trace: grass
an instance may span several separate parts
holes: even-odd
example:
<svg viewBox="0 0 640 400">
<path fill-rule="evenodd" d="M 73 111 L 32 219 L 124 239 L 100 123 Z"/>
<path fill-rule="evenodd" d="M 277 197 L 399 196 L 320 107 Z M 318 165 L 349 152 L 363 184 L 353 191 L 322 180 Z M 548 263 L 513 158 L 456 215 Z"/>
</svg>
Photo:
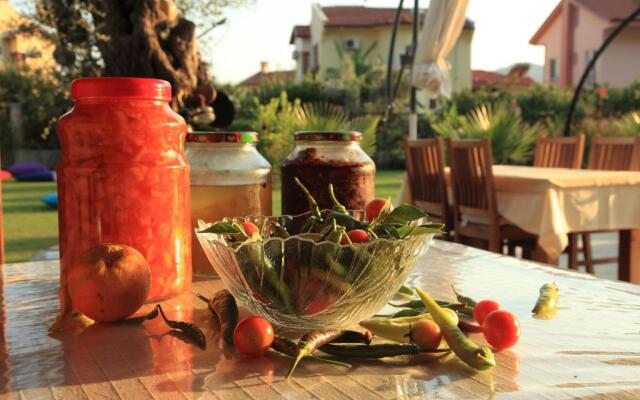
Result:
<svg viewBox="0 0 640 400">
<path fill-rule="evenodd" d="M 27 261 L 36 251 L 47 248 L 58 243 L 58 228 L 57 211 L 47 206 L 41 201 L 42 197 L 56 191 L 56 182 L 27 182 L 7 181 L 2 183 L 3 217 L 5 244 L 5 254 L 7 262 L 16 262 Z"/>
<path fill-rule="evenodd" d="M 10 181 L 2 183 L 2 191 L 6 262 L 19 262 L 28 261 L 36 251 L 45 249 L 58 243 L 58 233 L 57 212 L 47 206 L 41 201 L 41 197 L 56 191 L 56 182 L 25 182 Z M 390 197 L 394 199 L 399 194 L 403 171 L 399 170 L 383 170 L 377 172 L 376 181 L 376 196 L 384 198 Z M 279 188 L 273 188 L 273 207 L 274 213 L 279 214 L 281 207 L 281 194 Z"/>
</svg>

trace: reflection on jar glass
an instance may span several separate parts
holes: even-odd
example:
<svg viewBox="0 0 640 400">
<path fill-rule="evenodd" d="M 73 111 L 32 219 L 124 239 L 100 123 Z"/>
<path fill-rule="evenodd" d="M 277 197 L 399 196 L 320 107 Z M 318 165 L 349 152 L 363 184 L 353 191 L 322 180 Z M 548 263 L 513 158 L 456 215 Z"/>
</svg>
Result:
<svg viewBox="0 0 640 400">
<path fill-rule="evenodd" d="M 191 166 L 191 184 L 192 228 L 198 228 L 198 219 L 208 222 L 215 222 L 227 217 L 255 215 L 272 215 L 271 166 L 266 159 L 259 154 L 255 146 L 259 136 L 254 132 L 192 132 L 187 135 L 187 148 L 186 153 Z M 193 270 L 198 273 L 211 274 L 213 270 L 192 229 Z"/>
<path fill-rule="evenodd" d="M 355 210 L 364 209 L 365 205 L 375 197 L 375 178 L 376 168 L 374 162 L 362 149 L 359 144 L 362 139 L 362 134 L 358 132 L 295 132 L 296 145 L 293 151 L 283 162 L 281 166 L 282 198 L 282 213 L 293 215 L 300 214 L 308 211 L 308 204 L 305 195 L 295 183 L 296 176 L 306 186 L 317 201 L 321 209 L 331 208 L 332 204 L 327 190 L 329 183 L 333 184 L 337 199 L 349 209 Z"/>
</svg>

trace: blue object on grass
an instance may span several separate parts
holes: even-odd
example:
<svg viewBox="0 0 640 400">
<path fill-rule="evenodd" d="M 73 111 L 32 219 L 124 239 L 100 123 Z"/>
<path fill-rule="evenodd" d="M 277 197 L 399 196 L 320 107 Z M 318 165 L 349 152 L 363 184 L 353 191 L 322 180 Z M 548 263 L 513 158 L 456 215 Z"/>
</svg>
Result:
<svg viewBox="0 0 640 400">
<path fill-rule="evenodd" d="M 21 181 L 55 181 L 55 171 L 46 171 L 44 172 L 37 172 L 27 173 L 15 176 L 16 180 Z"/>
<path fill-rule="evenodd" d="M 58 194 L 56 193 L 51 193 L 51 194 L 44 196 L 41 200 L 47 205 L 55 209 L 57 209 L 58 205 Z"/>
</svg>

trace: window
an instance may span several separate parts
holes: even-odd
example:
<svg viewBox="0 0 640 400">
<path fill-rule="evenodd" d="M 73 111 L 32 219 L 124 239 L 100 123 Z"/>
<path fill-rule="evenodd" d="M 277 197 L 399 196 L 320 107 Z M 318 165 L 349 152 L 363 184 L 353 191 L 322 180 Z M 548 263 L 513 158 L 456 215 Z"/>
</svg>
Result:
<svg viewBox="0 0 640 400">
<path fill-rule="evenodd" d="M 596 82 L 596 72 L 595 65 L 594 67 L 590 72 L 586 79 L 585 83 L 588 85 L 594 85 Z M 595 56 L 595 51 L 593 50 L 587 50 L 585 53 L 585 68 L 584 66 L 585 70 L 589 64 L 593 59 Z"/>
<path fill-rule="evenodd" d="M 551 83 L 555 83 L 557 81 L 558 77 L 558 73 L 557 69 L 558 69 L 557 63 L 557 59 L 553 58 L 549 60 L 549 79 Z"/>
</svg>

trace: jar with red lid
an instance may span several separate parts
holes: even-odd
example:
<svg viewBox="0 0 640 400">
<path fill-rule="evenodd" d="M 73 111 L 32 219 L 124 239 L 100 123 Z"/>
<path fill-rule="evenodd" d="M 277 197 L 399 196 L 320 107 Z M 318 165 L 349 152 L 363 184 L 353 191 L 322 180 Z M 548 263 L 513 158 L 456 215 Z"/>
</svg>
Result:
<svg viewBox="0 0 640 400">
<path fill-rule="evenodd" d="M 62 152 L 57 168 L 59 204 L 59 226 L 63 312 L 65 307 L 70 307 L 64 286 L 65 272 L 85 252 L 98 243 L 116 243 L 131 246 L 144 255 L 151 269 L 152 281 L 147 301 L 157 301 L 174 296 L 184 291 L 191 284 L 191 238 L 189 168 L 184 152 L 184 142 L 187 129 L 185 121 L 169 107 L 171 88 L 167 81 L 141 78 L 86 78 L 73 81 L 71 87 L 72 109 L 57 121 L 57 131 L 61 142 Z"/>
<path fill-rule="evenodd" d="M 321 209 L 327 209 L 333 207 L 328 193 L 328 184 L 333 184 L 336 197 L 349 209 L 355 210 L 364 209 L 365 205 L 375 197 L 375 176 L 376 170 L 375 163 L 363 150 L 360 145 L 362 134 L 358 132 L 325 132 L 306 131 L 295 133 L 295 148 L 281 164 L 282 208 L 282 214 L 295 215 L 309 211 L 306 197 L 294 181 L 296 177 L 306 186 L 317 201 Z"/>
<path fill-rule="evenodd" d="M 271 165 L 256 149 L 258 134 L 254 132 L 190 132 L 187 136 L 186 152 L 191 168 L 191 189 L 192 223 L 194 228 L 198 228 L 198 219 L 207 222 L 216 222 L 226 217 L 272 215 Z M 192 240 L 193 268 L 194 272 L 210 274 L 214 271 L 197 239 L 194 230 Z"/>
</svg>

